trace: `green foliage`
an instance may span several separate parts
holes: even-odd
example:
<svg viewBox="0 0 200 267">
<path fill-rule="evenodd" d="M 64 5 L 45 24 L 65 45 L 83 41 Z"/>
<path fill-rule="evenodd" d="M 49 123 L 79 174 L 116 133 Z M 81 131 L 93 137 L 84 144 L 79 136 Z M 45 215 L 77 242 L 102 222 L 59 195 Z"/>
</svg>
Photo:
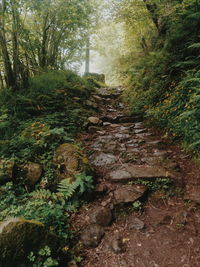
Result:
<svg viewBox="0 0 200 267">
<path fill-rule="evenodd" d="M 53 259 L 51 253 L 52 255 L 51 249 L 47 246 L 45 246 L 45 247 L 39 250 L 38 253 L 31 252 L 28 256 L 27 258 L 30 263 L 30 265 L 28 262 L 26 266 L 37 267 L 51 267 L 58 266 L 59 264 L 57 260 Z M 26 267 L 23 265 L 19 266 L 22 267 Z"/>
<path fill-rule="evenodd" d="M 57 192 L 52 192 L 48 189 L 38 189 L 30 193 L 26 193 L 20 186 L 16 186 L 11 183 L 7 183 L 6 185 L 1 187 L 0 202 L 0 220 L 4 220 L 10 217 L 21 217 L 32 220 L 33 219 L 41 222 L 45 224 L 51 231 L 55 233 L 62 238 L 69 239 L 71 238 L 71 234 L 67 227 L 69 227 L 68 223 L 69 213 L 72 212 L 76 212 L 81 202 L 81 197 L 85 192 L 89 192 L 93 187 L 93 178 L 84 174 L 79 174 L 74 182 L 70 184 L 69 180 L 64 180 L 60 182 Z"/>
<path fill-rule="evenodd" d="M 81 127 L 88 113 L 85 102 L 89 97 L 93 89 L 85 79 L 81 78 L 76 74 L 70 71 L 59 71 L 55 72 L 48 72 L 35 77 L 31 81 L 29 87 L 14 94 L 7 90 L 0 90 L 0 132 L 1 140 L 0 153 L 7 158 L 17 158 L 18 161 L 36 161 L 45 160 L 59 144 L 73 141 L 73 136 Z M 79 100 L 74 99 L 78 96 Z"/>
<path fill-rule="evenodd" d="M 18 217 L 42 222 L 50 232 L 56 235 L 60 240 L 60 244 L 70 244 L 73 237 L 73 233 L 70 229 L 69 220 L 71 214 L 77 211 L 83 201 L 83 194 L 93 189 L 93 178 L 83 173 L 76 176 L 74 182 L 69 183 L 69 180 L 63 180 L 56 188 L 55 181 L 55 167 L 52 160 L 56 149 L 60 145 L 66 143 L 74 143 L 75 134 L 79 133 L 86 118 L 90 114 L 86 103 L 94 89 L 85 79 L 70 71 L 51 71 L 37 76 L 31 79 L 29 87 L 14 93 L 9 90 L 0 90 L 0 157 L 6 162 L 15 162 L 14 177 L 14 181 L 0 187 L 0 221 L 6 220 L 7 218 Z M 57 266 L 60 261 L 58 255 L 51 255 L 49 248 L 45 248 L 38 252 L 31 253 L 27 263 L 23 266 Z M 33 162 L 41 164 L 43 169 L 41 180 L 35 187 L 30 187 L 26 185 L 26 172 L 23 167 L 27 162 Z M 70 258 L 67 252 L 67 257 Z"/>
<path fill-rule="evenodd" d="M 141 211 L 142 210 L 142 206 L 143 206 L 141 202 L 139 200 L 134 202 L 133 201 L 132 208 L 137 211 Z"/>
<path fill-rule="evenodd" d="M 124 93 L 124 98 L 130 105 L 132 113 L 143 113 L 150 124 L 165 130 L 171 134 L 176 139 L 181 138 L 187 148 L 194 150 L 199 153 L 200 144 L 199 140 L 200 124 L 199 115 L 200 107 L 199 103 L 200 99 L 199 97 L 200 75 L 198 70 L 200 65 L 200 60 L 199 56 L 200 48 L 199 42 L 200 28 L 200 18 L 199 14 L 200 6 L 199 2 L 191 0 L 190 2 L 184 2 L 180 4 L 172 4 L 176 9 L 172 8 L 168 18 L 167 30 L 165 35 L 155 37 L 152 42 L 152 51 L 147 54 L 142 56 L 136 65 L 131 65 L 131 71 L 128 72 L 128 90 Z M 160 15 L 163 15 L 161 11 Z"/>
</svg>

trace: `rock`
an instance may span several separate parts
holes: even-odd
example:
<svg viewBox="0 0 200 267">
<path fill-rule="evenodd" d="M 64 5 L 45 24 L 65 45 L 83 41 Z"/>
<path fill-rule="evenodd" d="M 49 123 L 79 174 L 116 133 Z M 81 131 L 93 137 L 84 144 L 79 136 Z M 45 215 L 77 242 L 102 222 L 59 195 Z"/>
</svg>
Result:
<svg viewBox="0 0 200 267">
<path fill-rule="evenodd" d="M 97 224 L 101 226 L 109 226 L 111 224 L 113 217 L 112 218 L 112 213 L 110 209 L 105 207 L 97 207 L 94 212 L 90 215 L 91 221 L 93 223 Z"/>
<path fill-rule="evenodd" d="M 96 101 L 101 102 L 103 99 L 99 96 L 97 95 L 93 95 L 92 98 Z"/>
<path fill-rule="evenodd" d="M 162 145 L 165 143 L 161 140 L 155 140 L 153 141 L 149 141 L 148 140 L 147 145 Z"/>
<path fill-rule="evenodd" d="M 146 132 L 146 129 L 136 129 L 134 130 L 135 134 L 140 134 Z"/>
<path fill-rule="evenodd" d="M 106 142 L 103 144 L 103 149 L 105 153 L 105 150 L 109 152 L 109 151 L 113 151 L 117 148 L 118 144 L 115 140 L 114 141 Z"/>
<path fill-rule="evenodd" d="M 101 240 L 104 235 L 104 231 L 103 227 L 100 226 L 95 224 L 90 224 L 92 225 L 87 226 L 84 230 L 81 235 L 81 240 L 84 245 L 88 247 L 97 247 L 101 241 Z"/>
<path fill-rule="evenodd" d="M 123 239 L 120 235 L 118 231 L 115 231 L 114 236 L 111 242 L 111 248 L 113 252 L 117 254 L 121 253 L 125 251 L 124 242 L 123 244 Z"/>
<path fill-rule="evenodd" d="M 140 218 L 134 217 L 130 217 L 128 221 L 127 222 L 129 230 L 135 229 L 138 230 L 142 230 L 145 226 L 144 222 L 139 219 Z"/>
<path fill-rule="evenodd" d="M 15 163 L 13 161 L 5 160 L 0 160 L 0 184 L 3 184 L 9 181 L 12 181 L 13 177 L 14 167 Z"/>
<path fill-rule="evenodd" d="M 43 169 L 41 165 L 36 163 L 31 162 L 29 163 L 24 166 L 27 172 L 26 177 L 26 183 L 31 186 L 33 186 L 39 182 L 40 178 L 41 178 Z"/>
<path fill-rule="evenodd" d="M 128 164 L 124 165 L 124 169 L 114 170 L 116 171 L 111 172 L 109 176 L 110 180 L 118 182 L 122 182 L 130 180 L 141 179 L 147 179 L 166 178 L 172 178 L 172 174 L 168 171 L 167 171 L 163 168 L 159 166 L 138 165 L 133 165 Z"/>
<path fill-rule="evenodd" d="M 67 265 L 67 267 L 78 267 L 77 263 L 74 261 L 70 261 Z"/>
<path fill-rule="evenodd" d="M 144 186 L 140 185 L 124 185 L 114 191 L 114 198 L 115 204 L 117 204 L 133 202 L 144 196 L 144 195 L 147 190 L 148 189 Z"/>
<path fill-rule="evenodd" d="M 87 131 L 89 131 L 87 132 L 92 134 L 97 132 L 98 130 L 99 132 L 99 127 L 93 126 L 89 126 Z"/>
<path fill-rule="evenodd" d="M 97 184 L 94 190 L 95 190 L 95 192 L 99 193 L 103 193 L 107 191 L 108 190 L 107 185 L 103 184 Z"/>
<path fill-rule="evenodd" d="M 105 122 L 114 123 L 118 122 L 118 117 L 116 117 L 111 115 L 109 116 L 105 116 L 101 117 L 101 119 L 105 124 Z"/>
<path fill-rule="evenodd" d="M 89 116 L 88 121 L 90 124 L 99 125 L 101 124 L 101 120 L 97 117 L 90 117 Z"/>
<path fill-rule="evenodd" d="M 118 124 L 111 124 L 110 127 L 115 128 L 120 127 L 120 125 Z"/>
<path fill-rule="evenodd" d="M 42 223 L 35 221 L 30 221 L 23 219 L 15 218 L 17 219 L 11 219 L 0 224 L 0 266 L 18 266 L 18 264 L 21 260 L 23 261 L 31 251 L 38 250 L 41 246 L 45 244 L 45 241 L 47 237 L 46 231 L 44 226 Z"/>
<path fill-rule="evenodd" d="M 195 202 L 199 204 L 200 204 L 200 186 L 196 185 L 195 187 L 190 188 L 186 190 L 184 197 L 185 200 L 190 200 Z"/>
<path fill-rule="evenodd" d="M 78 267 L 77 263 L 74 261 L 70 261 L 67 265 L 67 267 Z"/>
<path fill-rule="evenodd" d="M 95 109 L 99 108 L 98 107 L 97 103 L 93 102 L 95 101 L 87 100 L 85 103 L 87 107 Z"/>
<path fill-rule="evenodd" d="M 163 162 L 163 158 L 161 157 L 153 157 L 149 156 L 148 158 L 147 156 L 143 158 L 142 157 L 141 162 L 142 162 L 152 166 L 156 166 L 161 165 L 166 167 L 165 163 L 164 165 Z M 168 165 L 167 166 L 168 168 Z"/>
<path fill-rule="evenodd" d="M 110 112 L 116 112 L 117 110 L 112 108 L 108 108 L 107 111 Z"/>
<path fill-rule="evenodd" d="M 134 116 L 136 117 L 123 116 L 119 118 L 118 121 L 120 123 L 125 123 L 134 122 L 138 122 L 142 119 L 140 117 Z"/>
<path fill-rule="evenodd" d="M 113 209 L 113 204 L 112 203 L 112 198 L 111 197 L 101 202 L 101 204 L 103 207 L 107 207 L 109 205 L 111 207 L 112 207 L 111 209 Z"/>
<path fill-rule="evenodd" d="M 168 157 L 169 153 L 167 151 L 163 151 L 155 150 L 153 154 L 153 156 L 159 157 L 163 157 L 161 158 L 166 159 Z"/>
<path fill-rule="evenodd" d="M 167 171 L 162 167 L 158 166 L 140 165 L 127 165 L 126 168 L 127 171 L 131 174 L 132 178 L 133 179 L 144 178 L 148 179 L 161 178 L 169 178 L 172 176 L 169 171 Z"/>
<path fill-rule="evenodd" d="M 127 171 L 124 169 L 120 169 L 118 170 L 112 171 L 109 176 L 109 178 L 113 181 L 129 180 L 132 178 L 131 174 Z"/>
<path fill-rule="evenodd" d="M 112 124 L 109 122 L 103 122 L 103 126 L 110 126 Z"/>
<path fill-rule="evenodd" d="M 106 133 L 106 131 L 102 131 L 98 130 L 97 133 L 100 135 L 105 135 Z"/>
<path fill-rule="evenodd" d="M 123 140 L 130 138 L 130 136 L 131 135 L 127 134 L 116 133 L 115 136 L 117 138 Z"/>
<path fill-rule="evenodd" d="M 66 143 L 59 146 L 55 152 L 53 160 L 54 166 L 55 164 L 57 179 L 59 183 L 62 179 L 67 179 L 74 180 L 76 174 L 83 172 L 87 173 L 91 171 L 88 160 L 85 156 L 81 151 L 79 147 L 75 145 Z"/>
<path fill-rule="evenodd" d="M 92 161 L 92 164 L 95 166 L 103 166 L 112 164 L 116 162 L 117 161 L 117 157 L 111 154 L 101 153 L 95 157 Z"/>
<path fill-rule="evenodd" d="M 143 127 L 143 123 L 141 122 L 137 122 L 139 123 L 135 123 L 134 128 L 135 129 L 142 129 Z"/>
</svg>

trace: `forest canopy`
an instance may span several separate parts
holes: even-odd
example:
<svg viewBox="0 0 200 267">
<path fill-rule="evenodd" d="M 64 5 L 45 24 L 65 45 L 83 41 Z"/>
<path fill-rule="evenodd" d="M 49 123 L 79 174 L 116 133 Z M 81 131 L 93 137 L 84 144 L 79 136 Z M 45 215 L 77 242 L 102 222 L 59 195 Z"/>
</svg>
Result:
<svg viewBox="0 0 200 267">
<path fill-rule="evenodd" d="M 94 21 L 94 2 L 89 0 L 75 0 L 71 1 L 55 0 L 30 1 L 18 0 L 3 0 L 0 4 L 0 54 L 0 75 L 1 87 L 11 87 L 15 90 L 22 86 L 26 86 L 30 77 L 38 73 L 43 69 L 61 69 L 66 68 L 72 63 L 74 64 L 80 61 L 83 55 L 85 43 L 88 31 Z"/>
</svg>

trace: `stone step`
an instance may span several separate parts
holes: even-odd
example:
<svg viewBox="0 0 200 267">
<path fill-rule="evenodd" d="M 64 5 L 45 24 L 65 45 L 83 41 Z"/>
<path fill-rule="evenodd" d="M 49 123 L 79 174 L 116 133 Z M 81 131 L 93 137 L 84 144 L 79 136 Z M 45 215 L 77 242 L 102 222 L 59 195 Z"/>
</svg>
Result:
<svg viewBox="0 0 200 267">
<path fill-rule="evenodd" d="M 112 154 L 102 153 L 100 153 L 96 155 L 95 156 L 91 161 L 92 164 L 97 167 L 104 167 L 105 165 L 109 165 L 113 164 L 117 161 L 117 157 Z"/>
<path fill-rule="evenodd" d="M 120 204 L 133 202 L 143 197 L 147 191 L 147 187 L 146 187 L 142 185 L 125 185 L 120 187 L 114 191 L 114 204 Z"/>
<path fill-rule="evenodd" d="M 186 189 L 186 193 L 185 191 L 184 198 L 185 200 L 189 200 L 197 203 L 200 204 L 200 185 L 196 185 L 192 187 L 191 187 L 188 189 Z"/>
<path fill-rule="evenodd" d="M 141 122 L 141 118 L 142 120 L 141 116 L 125 116 L 121 115 L 119 116 L 103 116 L 100 118 L 103 122 L 118 123 L 136 123 Z"/>
<path fill-rule="evenodd" d="M 135 180 L 140 179 L 152 180 L 160 178 L 173 178 L 173 174 L 168 171 L 162 167 L 160 166 L 139 165 L 135 165 L 125 164 L 124 167 L 111 172 L 110 171 L 109 178 L 109 179 L 114 182 L 123 182 Z"/>
</svg>

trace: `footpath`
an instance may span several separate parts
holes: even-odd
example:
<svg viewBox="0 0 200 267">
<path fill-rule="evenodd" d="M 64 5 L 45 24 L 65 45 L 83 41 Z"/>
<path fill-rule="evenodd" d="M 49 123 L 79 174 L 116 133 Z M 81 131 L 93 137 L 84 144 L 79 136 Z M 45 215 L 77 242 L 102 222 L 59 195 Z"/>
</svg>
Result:
<svg viewBox="0 0 200 267">
<path fill-rule="evenodd" d="M 140 116 L 127 116 L 125 112 L 126 108 L 120 99 L 122 94 L 120 89 L 110 90 L 102 87 L 93 97 L 98 108 L 98 116 L 89 118 L 89 122 L 86 133 L 80 136 L 81 141 L 95 171 L 95 191 L 92 201 L 82 207 L 79 213 L 75 215 L 72 222 L 74 229 L 79 232 L 82 246 L 81 254 L 84 258 L 80 266 L 85 267 L 200 267 L 200 210 L 198 205 L 200 201 L 200 170 L 191 159 L 190 155 L 184 152 L 171 141 L 161 135 L 154 129 L 146 128 Z"/>
</svg>

